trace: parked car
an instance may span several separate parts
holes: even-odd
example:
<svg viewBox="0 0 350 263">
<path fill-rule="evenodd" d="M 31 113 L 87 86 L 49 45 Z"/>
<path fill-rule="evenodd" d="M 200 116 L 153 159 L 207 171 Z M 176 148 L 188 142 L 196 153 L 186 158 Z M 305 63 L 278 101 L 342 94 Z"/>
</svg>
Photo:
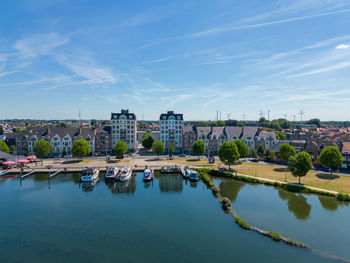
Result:
<svg viewBox="0 0 350 263">
<path fill-rule="evenodd" d="M 253 162 L 257 162 L 258 164 L 259 160 L 260 159 L 252 159 L 249 161 Z"/>
<path fill-rule="evenodd" d="M 183 154 L 179 154 L 179 157 L 186 157 L 186 154 L 182 153 Z"/>
</svg>

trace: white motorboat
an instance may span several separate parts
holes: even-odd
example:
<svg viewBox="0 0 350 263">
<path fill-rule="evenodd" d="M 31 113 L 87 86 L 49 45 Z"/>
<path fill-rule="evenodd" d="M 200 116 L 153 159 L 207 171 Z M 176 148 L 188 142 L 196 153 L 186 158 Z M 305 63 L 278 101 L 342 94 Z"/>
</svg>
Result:
<svg viewBox="0 0 350 263">
<path fill-rule="evenodd" d="M 144 181 L 151 181 L 153 179 L 154 175 L 154 171 L 149 169 L 145 169 L 144 171 L 143 178 Z"/>
<path fill-rule="evenodd" d="M 116 167 L 109 167 L 107 170 L 105 177 L 105 181 L 108 182 L 113 182 L 117 180 L 118 178 L 119 169 Z"/>
<path fill-rule="evenodd" d="M 98 179 L 99 175 L 99 170 L 98 170 L 94 168 L 88 168 L 84 170 L 83 169 L 82 175 L 80 179 L 81 182 L 92 182 Z"/>
<path fill-rule="evenodd" d="M 132 169 L 129 167 L 125 168 L 123 168 L 120 172 L 119 177 L 119 181 L 121 182 L 125 182 L 129 180 L 131 178 L 132 174 Z"/>
</svg>

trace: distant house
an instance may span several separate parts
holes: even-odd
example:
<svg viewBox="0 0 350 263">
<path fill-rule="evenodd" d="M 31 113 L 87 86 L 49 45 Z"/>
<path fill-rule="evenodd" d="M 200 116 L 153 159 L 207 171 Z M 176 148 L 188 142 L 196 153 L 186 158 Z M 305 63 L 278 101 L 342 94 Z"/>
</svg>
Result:
<svg viewBox="0 0 350 263">
<path fill-rule="evenodd" d="M 242 134 L 240 139 L 246 144 L 249 150 L 254 149 L 255 147 L 255 141 L 258 135 L 258 128 L 256 127 L 243 127 Z"/>
<path fill-rule="evenodd" d="M 305 147 L 305 151 L 308 152 L 313 160 L 317 160 L 318 157 L 323 149 L 328 146 L 334 146 L 338 148 L 339 148 L 339 145 L 334 141 L 323 140 L 317 139 L 311 139 L 313 140 L 308 140 Z"/>
<path fill-rule="evenodd" d="M 260 132 L 259 132 L 256 138 L 256 143 L 255 147 L 257 148 L 260 144 L 264 146 L 265 150 L 272 150 L 273 146 L 277 143 L 276 135 L 275 132 L 266 131 L 262 131 Z"/>
<path fill-rule="evenodd" d="M 342 151 L 343 161 L 342 168 L 345 169 L 350 169 L 350 142 L 343 142 L 342 145 Z"/>
</svg>

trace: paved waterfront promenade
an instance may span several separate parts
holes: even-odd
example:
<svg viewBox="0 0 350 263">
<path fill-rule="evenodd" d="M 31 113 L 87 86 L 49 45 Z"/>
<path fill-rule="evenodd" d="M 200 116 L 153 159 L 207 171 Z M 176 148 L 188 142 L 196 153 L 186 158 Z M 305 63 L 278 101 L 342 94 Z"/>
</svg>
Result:
<svg viewBox="0 0 350 263">
<path fill-rule="evenodd" d="M 92 167 L 100 169 L 101 171 L 105 171 L 109 167 L 113 166 L 121 168 L 126 167 L 131 167 L 134 169 L 144 169 L 147 165 L 147 167 L 155 169 L 159 169 L 164 166 L 176 166 L 180 167 L 185 165 L 177 164 L 173 162 L 167 161 L 164 157 L 160 159 L 156 157 L 151 156 L 149 157 L 137 158 L 133 158 L 129 157 L 124 159 L 119 160 L 112 158 L 111 161 L 107 161 L 105 157 L 104 158 L 100 157 L 88 158 L 84 159 L 80 162 L 76 162 L 72 159 L 44 159 L 42 165 L 41 162 L 31 163 L 23 168 L 22 172 L 25 173 L 32 171 L 46 173 L 57 171 L 72 172 L 81 172 L 84 168 L 88 167 Z M 17 168 L 13 168 L 8 170 L 10 174 L 16 173 L 17 174 L 21 172 L 21 169 Z"/>
</svg>

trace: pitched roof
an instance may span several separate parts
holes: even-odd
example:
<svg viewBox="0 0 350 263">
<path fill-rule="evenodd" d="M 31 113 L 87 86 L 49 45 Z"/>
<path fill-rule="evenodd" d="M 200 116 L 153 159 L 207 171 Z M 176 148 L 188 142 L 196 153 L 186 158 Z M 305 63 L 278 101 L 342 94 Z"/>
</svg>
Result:
<svg viewBox="0 0 350 263">
<path fill-rule="evenodd" d="M 210 134 L 211 128 L 211 127 L 197 127 L 197 135 L 200 140 L 202 137 L 203 135 L 205 139 L 206 137 L 207 139 L 209 132 Z"/>
<path fill-rule="evenodd" d="M 342 145 L 342 153 L 345 154 L 350 154 L 350 142 L 343 142 Z"/>
<path fill-rule="evenodd" d="M 258 131 L 258 128 L 256 127 L 243 127 L 243 132 L 241 138 L 241 140 L 243 140 L 249 137 L 250 137 L 254 140 L 256 135 Z"/>
<path fill-rule="evenodd" d="M 243 128 L 241 127 L 226 126 L 224 131 L 227 138 L 229 139 L 235 137 L 239 139 L 241 137 L 243 130 Z"/>
</svg>

